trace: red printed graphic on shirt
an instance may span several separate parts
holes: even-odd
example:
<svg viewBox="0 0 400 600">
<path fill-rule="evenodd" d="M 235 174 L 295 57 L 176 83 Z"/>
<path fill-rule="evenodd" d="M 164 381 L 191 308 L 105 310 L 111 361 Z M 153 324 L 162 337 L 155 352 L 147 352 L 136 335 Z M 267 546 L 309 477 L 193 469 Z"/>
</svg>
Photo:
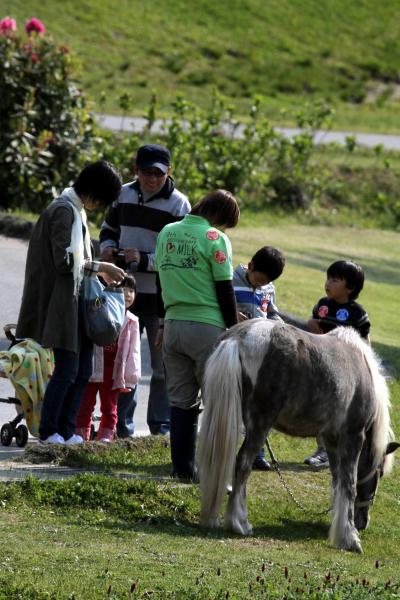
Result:
<svg viewBox="0 0 400 600">
<path fill-rule="evenodd" d="M 264 297 L 262 300 L 261 305 L 260 307 L 263 312 L 267 312 L 269 303 L 270 301 L 270 297 L 268 296 L 264 296 Z"/>
<path fill-rule="evenodd" d="M 214 256 L 215 260 L 218 264 L 222 264 L 226 262 L 227 258 L 226 254 L 221 250 L 219 250 L 215 252 Z"/>
<path fill-rule="evenodd" d="M 166 250 L 168 254 L 174 251 L 175 249 L 175 244 L 174 244 L 170 242 L 169 241 L 166 245 Z"/>
<path fill-rule="evenodd" d="M 208 231 L 206 236 L 207 238 L 207 239 L 215 241 L 215 240 L 219 239 L 220 236 L 218 232 L 214 230 L 210 230 L 212 231 Z"/>
<path fill-rule="evenodd" d="M 318 312 L 318 316 L 323 318 L 324 317 L 328 314 L 329 310 L 328 306 L 324 305 L 323 305 L 319 307 Z"/>
</svg>

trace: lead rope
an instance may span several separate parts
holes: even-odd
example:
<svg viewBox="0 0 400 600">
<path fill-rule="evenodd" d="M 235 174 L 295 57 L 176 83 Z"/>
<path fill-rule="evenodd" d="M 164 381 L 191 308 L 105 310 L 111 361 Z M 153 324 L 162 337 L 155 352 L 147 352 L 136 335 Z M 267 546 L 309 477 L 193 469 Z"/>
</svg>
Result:
<svg viewBox="0 0 400 600">
<path fill-rule="evenodd" d="M 296 506 L 305 513 L 314 516 L 319 516 L 324 515 L 328 513 L 332 510 L 332 506 L 322 511 L 312 511 L 303 506 L 300 502 L 294 495 L 289 486 L 285 480 L 281 471 L 278 463 L 270 445 L 268 438 L 266 440 L 266 445 L 271 458 L 271 466 L 273 470 L 277 473 L 283 486 L 284 487 Z"/>
</svg>

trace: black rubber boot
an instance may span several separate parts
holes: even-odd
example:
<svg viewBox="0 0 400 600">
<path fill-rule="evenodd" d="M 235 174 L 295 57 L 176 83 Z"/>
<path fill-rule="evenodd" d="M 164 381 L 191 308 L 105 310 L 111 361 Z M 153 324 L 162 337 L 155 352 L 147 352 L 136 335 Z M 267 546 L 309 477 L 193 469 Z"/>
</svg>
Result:
<svg viewBox="0 0 400 600">
<path fill-rule="evenodd" d="M 170 437 L 171 456 L 173 468 L 172 476 L 179 478 L 181 481 L 194 482 L 198 482 L 198 477 L 195 465 L 195 455 L 197 431 L 197 427 L 199 412 L 197 408 L 187 410 L 171 406 Z"/>
</svg>

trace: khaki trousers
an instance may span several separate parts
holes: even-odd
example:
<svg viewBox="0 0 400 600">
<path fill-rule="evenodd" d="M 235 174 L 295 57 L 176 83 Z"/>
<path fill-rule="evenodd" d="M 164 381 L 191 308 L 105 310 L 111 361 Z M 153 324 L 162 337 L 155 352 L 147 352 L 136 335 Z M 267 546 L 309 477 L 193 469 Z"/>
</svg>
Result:
<svg viewBox="0 0 400 600">
<path fill-rule="evenodd" d="M 216 326 L 194 321 L 166 320 L 164 328 L 163 345 L 163 357 L 166 374 L 167 391 L 171 406 L 186 409 L 198 407 L 200 403 L 199 393 L 201 389 L 204 370 L 206 361 L 211 353 L 218 338 L 226 330 Z"/>
</svg>

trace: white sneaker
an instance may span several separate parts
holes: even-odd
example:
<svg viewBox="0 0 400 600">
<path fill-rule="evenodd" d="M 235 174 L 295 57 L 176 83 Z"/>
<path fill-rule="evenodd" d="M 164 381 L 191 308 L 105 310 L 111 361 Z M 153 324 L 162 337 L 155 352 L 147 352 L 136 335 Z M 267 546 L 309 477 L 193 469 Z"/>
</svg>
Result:
<svg viewBox="0 0 400 600">
<path fill-rule="evenodd" d="M 98 440 L 96 440 L 102 443 L 111 443 L 111 440 L 107 438 L 102 438 Z"/>
<path fill-rule="evenodd" d="M 67 440 L 65 440 L 65 444 L 68 445 L 74 445 L 83 444 L 84 440 L 81 435 L 74 434 Z"/>
<path fill-rule="evenodd" d="M 65 441 L 63 437 L 57 433 L 56 433 L 43 440 L 40 439 L 39 442 L 43 444 L 49 444 L 47 445 L 54 444 L 60 444 L 64 445 Z"/>
</svg>

